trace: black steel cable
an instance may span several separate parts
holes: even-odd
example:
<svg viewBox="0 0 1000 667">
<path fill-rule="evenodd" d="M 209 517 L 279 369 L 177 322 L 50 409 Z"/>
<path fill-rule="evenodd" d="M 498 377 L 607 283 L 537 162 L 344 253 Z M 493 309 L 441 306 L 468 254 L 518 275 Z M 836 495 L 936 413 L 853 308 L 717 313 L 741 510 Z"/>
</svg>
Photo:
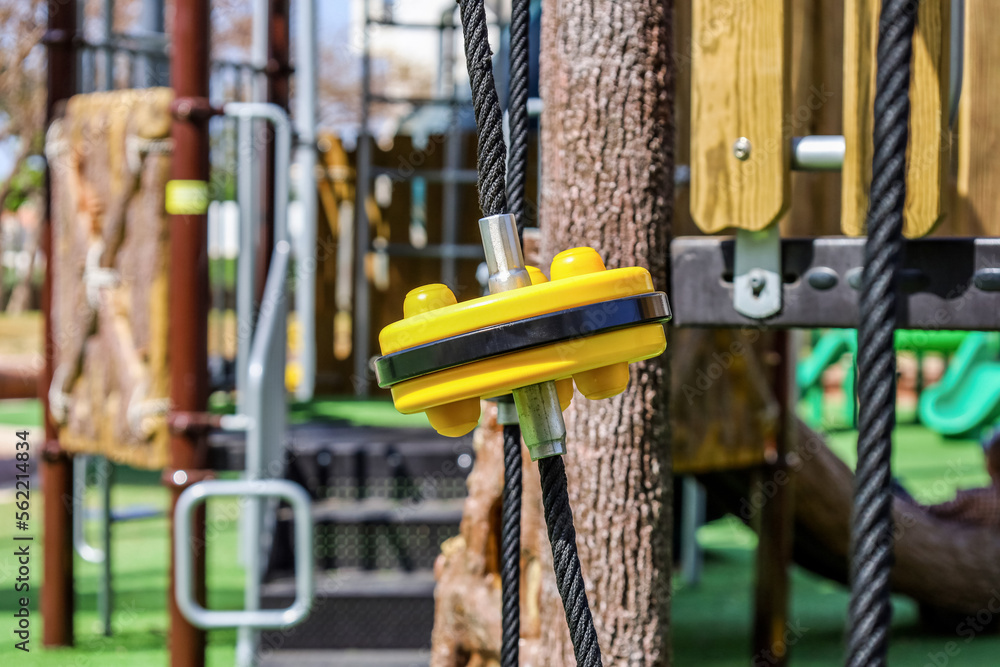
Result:
<svg viewBox="0 0 1000 667">
<path fill-rule="evenodd" d="M 578 667 L 598 667 L 602 665 L 600 649 L 587 597 L 576 545 L 576 535 L 569 501 L 564 463 L 561 455 L 538 460 L 545 519 L 552 551 L 557 584 L 563 604 Z"/>
<path fill-rule="evenodd" d="M 504 445 L 504 482 L 501 525 L 502 636 L 501 651 L 501 667 L 519 667 L 520 613 L 520 545 L 522 478 L 521 434 L 519 425 L 505 425 L 503 429 Z M 510 62 L 508 108 L 510 131 L 510 147 L 507 166 L 507 196 L 509 211 L 514 216 L 518 234 L 523 248 L 523 234 L 525 214 L 525 192 L 528 150 L 528 118 L 527 114 L 530 0 L 512 0 L 510 27 Z"/>
<path fill-rule="evenodd" d="M 487 25 L 483 0 L 459 0 L 474 109 L 479 133 L 479 142 L 477 154 L 480 205 L 485 216 L 503 213 L 507 208 L 504 173 L 506 153 L 502 135 L 502 116 L 492 71 L 492 53 L 488 43 Z M 552 549 L 557 586 L 562 599 L 578 665 L 582 667 L 600 667 L 602 663 L 596 633 L 585 590 L 575 539 L 572 512 L 569 504 L 564 464 L 559 456 L 539 461 L 545 518 Z"/>
<path fill-rule="evenodd" d="M 460 0 L 460 8 L 474 110 L 479 134 L 477 151 L 478 183 L 480 206 L 485 217 L 508 212 L 505 185 L 506 150 L 503 139 L 501 109 L 495 85 L 484 4 L 482 0 Z M 502 632 L 501 655 L 502 667 L 517 667 L 519 660 L 519 619 L 521 480 L 520 428 L 516 425 L 505 425 L 503 429 L 504 447 L 504 486 L 502 498 L 501 534 Z"/>
<path fill-rule="evenodd" d="M 520 615 L 519 585 L 520 581 L 520 539 L 522 480 L 521 433 L 519 425 L 503 425 L 504 483 L 502 499 L 500 559 L 501 567 L 502 601 L 502 637 L 500 657 L 502 667 L 517 667 L 519 663 Z"/>
<path fill-rule="evenodd" d="M 468 69 L 472 91 L 472 98 L 477 127 L 479 132 L 477 151 L 479 200 L 484 217 L 508 212 L 505 190 L 506 149 L 503 138 L 502 112 L 496 90 L 492 67 L 492 53 L 488 40 L 488 28 L 483 0 L 459 0 Z"/>
<path fill-rule="evenodd" d="M 852 524 L 851 604 L 849 609 L 848 667 L 879 667 L 887 664 L 889 626 L 891 618 L 890 587 L 893 542 L 891 472 L 892 431 L 895 421 L 896 369 L 894 342 L 897 302 L 898 268 L 901 259 L 909 112 L 909 91 L 912 42 L 918 4 L 915 0 L 884 0 L 880 14 L 874 117 L 874 156 L 859 314 L 858 369 L 860 410 L 857 471 Z"/>
<path fill-rule="evenodd" d="M 510 76 L 508 112 L 510 132 L 510 151 L 508 157 L 507 180 L 507 195 L 510 212 L 515 216 L 519 237 L 523 232 L 525 218 L 526 186 L 528 155 L 528 115 L 529 53 L 530 0 L 512 0 L 510 26 Z"/>
</svg>

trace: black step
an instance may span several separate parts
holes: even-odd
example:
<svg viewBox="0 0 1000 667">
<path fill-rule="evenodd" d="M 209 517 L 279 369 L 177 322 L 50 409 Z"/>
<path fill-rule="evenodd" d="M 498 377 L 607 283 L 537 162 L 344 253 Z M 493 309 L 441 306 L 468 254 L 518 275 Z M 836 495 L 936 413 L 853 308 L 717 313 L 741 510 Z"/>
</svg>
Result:
<svg viewBox="0 0 1000 667">
<path fill-rule="evenodd" d="M 418 501 L 412 500 L 396 501 L 380 497 L 366 498 L 359 500 L 347 500 L 333 497 L 315 502 L 312 506 L 312 515 L 315 523 L 350 524 L 387 524 L 450 525 L 456 526 L 461 522 L 464 499 L 430 500 Z M 292 519 L 292 510 L 286 507 L 279 510 L 278 519 L 287 521 Z"/>
<path fill-rule="evenodd" d="M 287 445 L 289 452 L 288 478 L 299 482 L 318 499 L 333 496 L 348 498 L 371 496 L 395 497 L 453 498 L 465 496 L 464 479 L 471 468 L 474 456 L 470 437 L 446 438 L 429 429 L 404 429 L 346 426 L 341 424 L 309 423 L 290 426 Z M 217 432 L 210 436 L 210 460 L 214 469 L 240 469 L 243 465 L 244 433 Z"/>
<path fill-rule="evenodd" d="M 301 625 L 282 631 L 264 631 L 261 645 L 277 651 L 291 649 L 429 649 L 434 612 L 434 578 L 431 570 L 418 570 L 414 572 L 340 570 L 317 575 L 316 598 L 311 614 Z M 284 578 L 263 585 L 262 604 L 264 608 L 281 608 L 291 605 L 295 594 L 294 578 Z"/>
<path fill-rule="evenodd" d="M 277 651 L 261 658 L 260 667 L 429 667 L 430 655 L 429 651 L 411 650 L 295 650 Z"/>
<path fill-rule="evenodd" d="M 458 534 L 464 503 L 462 499 L 411 501 L 393 501 L 383 498 L 369 498 L 357 501 L 330 498 L 313 504 L 315 566 L 320 569 L 355 568 L 370 570 L 398 568 L 407 571 L 418 569 L 432 569 L 444 541 Z M 268 568 L 268 578 L 289 576 L 294 568 L 294 540 L 291 508 L 284 507 L 279 510 Z"/>
</svg>

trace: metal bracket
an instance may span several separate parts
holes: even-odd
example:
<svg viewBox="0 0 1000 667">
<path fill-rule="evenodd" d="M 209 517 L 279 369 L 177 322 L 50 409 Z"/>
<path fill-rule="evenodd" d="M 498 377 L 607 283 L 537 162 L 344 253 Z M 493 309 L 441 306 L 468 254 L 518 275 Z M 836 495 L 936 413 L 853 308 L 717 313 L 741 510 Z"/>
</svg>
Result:
<svg viewBox="0 0 1000 667">
<path fill-rule="evenodd" d="M 262 629 L 277 629 L 290 627 L 304 620 L 310 612 L 314 596 L 313 549 L 313 529 L 310 497 L 301 486 L 289 480 L 216 480 L 201 482 L 188 488 L 178 497 L 174 517 L 175 598 L 182 615 L 195 626 L 204 629 L 243 627 Z M 285 499 L 291 506 L 294 520 L 296 597 L 292 605 L 283 609 L 207 610 L 195 600 L 193 582 L 193 553 L 189 538 L 195 509 L 209 498 L 218 496 L 232 496 Z"/>
<path fill-rule="evenodd" d="M 734 286 L 732 303 L 734 308 L 738 313 L 754 319 L 764 319 L 780 312 L 782 305 L 782 279 L 780 230 L 778 224 L 773 224 L 762 231 L 737 230 L 735 241 L 735 267 L 733 280 Z"/>
<path fill-rule="evenodd" d="M 178 97 L 173 100 L 170 106 L 170 110 L 175 119 L 182 121 L 194 120 L 195 121 L 206 120 L 214 116 L 221 115 L 223 112 L 221 108 L 212 105 L 209 99 L 204 97 L 199 97 L 190 96 L 186 97 Z"/>
<path fill-rule="evenodd" d="M 172 435 L 180 435 L 199 436 L 220 428 L 222 416 L 206 412 L 173 410 L 167 413 L 167 423 L 169 431 Z"/>
<path fill-rule="evenodd" d="M 857 326 L 860 274 L 864 261 L 865 239 L 844 237 L 781 239 L 781 267 L 789 282 L 783 283 L 782 310 L 765 323 L 734 310 L 736 250 L 733 238 L 707 237 L 678 237 L 671 242 L 673 323 L 682 327 L 827 327 L 850 328 Z M 905 241 L 900 272 L 900 299 L 897 315 L 897 327 L 936 330 L 1000 330 L 1000 238 L 936 238 Z"/>
</svg>

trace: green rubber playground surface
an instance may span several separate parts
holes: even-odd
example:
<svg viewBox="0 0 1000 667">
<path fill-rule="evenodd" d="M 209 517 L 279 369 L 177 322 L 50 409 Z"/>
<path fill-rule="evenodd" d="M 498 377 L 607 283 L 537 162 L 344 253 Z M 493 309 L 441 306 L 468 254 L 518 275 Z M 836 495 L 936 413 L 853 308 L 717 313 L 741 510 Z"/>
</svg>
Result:
<svg viewBox="0 0 1000 667">
<path fill-rule="evenodd" d="M 7 625 L 2 628 L 7 641 L 0 643 L 0 655 L 21 664 L 45 667 L 166 665 L 166 604 L 168 540 L 166 519 L 155 518 L 116 525 L 112 552 L 115 586 L 114 637 L 103 638 L 96 609 L 98 566 L 77 560 L 77 645 L 74 649 L 41 650 L 41 621 L 37 608 L 43 544 L 32 543 L 32 639 L 30 656 L 14 649 Z M 702 581 L 695 587 L 676 580 L 672 614 L 675 666 L 741 667 L 772 664 L 762 655 L 753 663 L 749 654 L 755 536 L 738 521 L 728 516 L 703 527 L 698 536 L 707 553 Z M 980 448 L 974 440 L 945 440 L 920 426 L 904 425 L 897 429 L 894 467 L 901 482 L 921 501 L 950 498 L 956 488 L 986 483 Z M 794 568 L 789 635 L 793 667 L 832 667 L 842 664 L 842 638 L 849 593 L 841 586 Z M 964 637 L 925 634 L 917 624 L 916 605 L 905 598 L 896 598 L 890 664 L 908 667 L 939 666 L 982 667 L 998 664 L 1000 637 L 979 636 L 966 643 Z M 235 501 L 225 499 L 209 503 L 209 548 L 210 606 L 236 608 L 242 605 L 242 570 L 238 565 Z M 117 473 L 112 503 L 117 507 L 140 505 L 167 509 L 167 494 L 154 474 L 121 469 Z M 323 401 L 317 410 L 334 419 L 352 419 L 383 425 L 392 408 L 377 401 Z M 0 429 L 38 425 L 38 410 L 32 401 L 0 402 Z M 220 667 L 233 664 L 235 631 L 209 632 L 208 665 Z M 831 447 L 850 462 L 857 433 L 843 430 L 830 436 Z M 0 590 L 0 618 L 10 619 L 17 599 L 7 583 Z M 13 493 L 0 491 L 0 516 L 13 517 Z M 38 535 L 41 498 L 33 494 L 31 534 Z M 11 545 L 12 521 L 0 521 L 0 543 Z M 10 582 L 12 556 L 0 556 L 4 582 Z M 950 657 L 944 653 L 949 642 L 956 642 Z"/>
</svg>

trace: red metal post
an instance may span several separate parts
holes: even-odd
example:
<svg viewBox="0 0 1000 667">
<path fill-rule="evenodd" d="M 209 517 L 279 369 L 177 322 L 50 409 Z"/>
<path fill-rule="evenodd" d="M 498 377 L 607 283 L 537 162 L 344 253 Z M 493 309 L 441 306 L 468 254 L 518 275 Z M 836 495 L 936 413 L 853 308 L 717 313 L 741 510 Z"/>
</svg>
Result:
<svg viewBox="0 0 1000 667">
<path fill-rule="evenodd" d="M 267 101 L 288 110 L 290 95 L 290 21 L 288 0 L 268 0 L 268 57 L 266 66 L 267 94 Z M 262 190 L 263 201 L 262 205 L 263 217 L 258 244 L 255 294 L 258 304 L 262 297 L 274 243 L 274 146 L 273 137 L 269 134 L 265 153 L 265 186 Z"/>
<path fill-rule="evenodd" d="M 44 622 L 42 642 L 46 646 L 68 646 L 73 644 L 74 591 L 73 587 L 72 504 L 72 460 L 59 446 L 57 427 L 50 418 L 48 392 L 54 369 L 55 334 L 51 319 L 53 270 L 50 209 L 47 205 L 47 213 L 42 230 L 41 246 L 46 258 L 45 279 L 42 294 L 42 309 L 44 317 L 44 367 L 39 375 L 38 392 L 43 408 L 44 422 L 44 441 L 40 466 L 44 500 L 43 529 L 45 542 L 41 599 L 41 611 Z M 76 37 L 76 0 L 47 0 L 47 31 L 43 39 L 47 50 L 47 88 L 46 119 L 48 124 L 54 119 L 56 106 L 75 93 L 76 75 L 75 41 Z M 46 172 L 46 192 L 51 204 L 51 179 Z"/>
<path fill-rule="evenodd" d="M 209 297 L 206 200 L 204 210 L 197 205 L 171 217 L 169 306 L 170 319 L 169 344 L 171 409 L 176 413 L 200 413 L 206 410 L 208 395 L 207 358 L 207 337 Z M 210 23 L 209 0 L 175 0 L 170 69 L 175 96 L 171 180 L 202 182 L 207 185 L 209 178 L 209 29 Z M 178 497 L 185 487 L 205 477 L 204 431 L 200 429 L 175 429 L 170 439 L 170 467 L 162 476 L 172 495 L 172 513 Z M 170 585 L 168 593 L 171 665 L 175 667 L 202 667 L 205 662 L 205 632 L 194 627 L 181 615 L 173 594 L 175 566 L 171 549 Z M 202 511 L 195 520 L 186 548 L 195 549 L 193 578 L 198 599 L 205 604 L 205 536 L 204 515 Z"/>
</svg>

